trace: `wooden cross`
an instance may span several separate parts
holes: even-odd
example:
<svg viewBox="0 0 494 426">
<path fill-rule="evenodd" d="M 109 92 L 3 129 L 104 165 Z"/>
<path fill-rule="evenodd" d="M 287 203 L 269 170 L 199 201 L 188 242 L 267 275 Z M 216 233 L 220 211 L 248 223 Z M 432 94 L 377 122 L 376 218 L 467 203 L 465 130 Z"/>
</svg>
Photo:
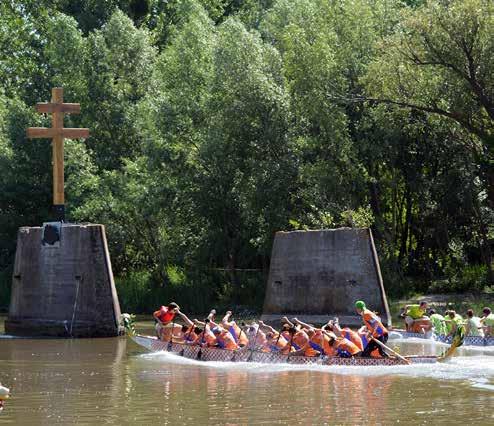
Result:
<svg viewBox="0 0 494 426">
<path fill-rule="evenodd" d="M 64 139 L 89 138 L 89 129 L 85 128 L 64 128 L 64 113 L 76 114 L 80 112 L 80 104 L 74 103 L 63 103 L 63 87 L 52 88 L 52 98 L 51 103 L 36 103 L 36 109 L 38 113 L 52 113 L 52 128 L 36 127 L 31 127 L 27 129 L 27 138 L 45 138 L 52 139 L 53 188 L 53 204 L 58 220 L 65 221 L 64 176 Z"/>
</svg>

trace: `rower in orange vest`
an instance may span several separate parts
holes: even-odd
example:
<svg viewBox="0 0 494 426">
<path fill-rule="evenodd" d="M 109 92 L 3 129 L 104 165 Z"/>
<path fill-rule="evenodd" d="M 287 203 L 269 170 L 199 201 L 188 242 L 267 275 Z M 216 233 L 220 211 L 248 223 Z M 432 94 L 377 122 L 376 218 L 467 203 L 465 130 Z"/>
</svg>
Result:
<svg viewBox="0 0 494 426">
<path fill-rule="evenodd" d="M 284 336 L 280 333 L 276 331 L 273 327 L 267 325 L 261 320 L 258 321 L 260 329 L 266 331 L 266 344 L 264 349 L 269 352 L 279 352 L 283 350 L 286 346 L 288 342 Z"/>
<path fill-rule="evenodd" d="M 359 348 L 360 352 L 364 350 L 364 347 L 361 336 L 360 337 L 359 333 L 353 330 L 348 327 L 341 328 L 337 322 L 330 321 L 322 328 L 331 331 L 338 337 L 343 337 L 350 341 Z"/>
<path fill-rule="evenodd" d="M 230 320 L 232 313 L 231 311 L 227 311 L 222 321 L 221 325 L 230 332 L 238 346 L 243 347 L 248 345 L 249 341 L 247 336 L 245 332 L 237 325 L 235 321 Z"/>
<path fill-rule="evenodd" d="M 216 326 L 211 330 L 214 335 L 216 339 L 217 344 L 220 348 L 229 350 L 233 350 L 240 349 L 236 342 L 232 335 L 229 331 L 218 326 Z"/>
</svg>

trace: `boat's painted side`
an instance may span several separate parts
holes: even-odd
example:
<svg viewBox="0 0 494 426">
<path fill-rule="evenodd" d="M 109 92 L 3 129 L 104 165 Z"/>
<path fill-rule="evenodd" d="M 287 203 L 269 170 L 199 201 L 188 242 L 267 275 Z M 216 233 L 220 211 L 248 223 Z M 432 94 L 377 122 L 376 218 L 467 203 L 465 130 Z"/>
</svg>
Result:
<svg viewBox="0 0 494 426">
<path fill-rule="evenodd" d="M 153 336 L 135 335 L 130 337 L 139 345 L 153 352 L 160 351 L 166 351 L 191 359 L 196 359 L 204 361 L 219 361 L 273 363 L 308 364 L 333 365 L 360 366 L 379 366 L 404 365 L 404 362 L 396 358 L 365 358 L 357 357 L 351 358 L 329 357 L 317 357 L 289 356 L 277 353 L 271 353 L 243 348 L 236 351 L 231 351 L 218 348 L 205 348 L 177 343 L 164 342 Z M 411 356 L 406 358 L 413 363 L 434 363 L 438 360 L 436 356 Z"/>
<path fill-rule="evenodd" d="M 410 332 L 400 329 L 393 329 L 392 331 L 400 334 L 404 338 L 418 338 L 441 342 L 447 344 L 451 344 L 452 340 L 451 336 L 444 336 L 432 334 L 414 333 Z M 494 337 L 465 336 L 463 346 L 494 346 Z"/>
</svg>

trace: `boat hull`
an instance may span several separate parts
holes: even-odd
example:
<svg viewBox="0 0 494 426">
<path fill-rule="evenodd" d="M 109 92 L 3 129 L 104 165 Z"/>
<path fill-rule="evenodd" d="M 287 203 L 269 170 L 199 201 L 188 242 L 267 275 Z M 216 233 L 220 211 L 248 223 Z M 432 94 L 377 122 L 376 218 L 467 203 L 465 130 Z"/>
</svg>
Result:
<svg viewBox="0 0 494 426">
<path fill-rule="evenodd" d="M 243 348 L 235 351 L 231 351 L 218 348 L 205 348 L 177 343 L 164 342 L 152 336 L 135 335 L 131 337 L 134 342 L 152 352 L 165 351 L 187 358 L 204 361 L 237 362 L 280 363 L 311 365 L 333 365 L 356 366 L 380 366 L 407 365 L 403 361 L 396 358 L 366 358 L 356 357 L 352 358 L 288 356 L 282 354 L 265 352 Z M 406 358 L 413 363 L 434 363 L 438 360 L 436 356 L 411 356 Z"/>
<path fill-rule="evenodd" d="M 432 334 L 414 333 L 399 329 L 395 329 L 391 331 L 401 334 L 400 335 L 404 338 L 417 338 L 439 342 L 448 344 L 452 344 L 452 337 L 443 336 Z M 494 337 L 486 337 L 470 336 L 466 336 L 464 339 L 463 346 L 494 346 Z"/>
</svg>

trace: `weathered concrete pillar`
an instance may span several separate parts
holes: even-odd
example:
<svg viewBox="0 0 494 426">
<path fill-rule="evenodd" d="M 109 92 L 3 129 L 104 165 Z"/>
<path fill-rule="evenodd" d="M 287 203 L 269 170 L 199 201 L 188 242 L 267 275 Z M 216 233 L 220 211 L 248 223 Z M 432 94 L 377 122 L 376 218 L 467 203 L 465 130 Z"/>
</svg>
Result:
<svg viewBox="0 0 494 426">
<path fill-rule="evenodd" d="M 277 322 L 284 315 L 297 317 L 311 323 L 324 323 L 336 315 L 342 324 L 356 326 L 361 324 L 361 320 L 354 310 L 355 300 L 364 300 L 369 309 L 379 312 L 384 324 L 391 325 L 391 318 L 383 285 L 378 259 L 370 229 L 358 229 L 342 228 L 333 230 L 278 232 L 274 241 L 262 319 L 268 322 Z"/>
<path fill-rule="evenodd" d="M 119 324 L 120 308 L 113 277 L 104 227 L 100 225 L 61 224 L 59 231 L 60 240 L 56 242 L 56 230 L 46 227 L 43 239 L 43 227 L 20 227 L 18 234 L 11 300 L 8 318 L 4 325 L 7 334 L 27 336 L 86 337 L 106 337 L 120 335 L 122 330 Z"/>
</svg>

